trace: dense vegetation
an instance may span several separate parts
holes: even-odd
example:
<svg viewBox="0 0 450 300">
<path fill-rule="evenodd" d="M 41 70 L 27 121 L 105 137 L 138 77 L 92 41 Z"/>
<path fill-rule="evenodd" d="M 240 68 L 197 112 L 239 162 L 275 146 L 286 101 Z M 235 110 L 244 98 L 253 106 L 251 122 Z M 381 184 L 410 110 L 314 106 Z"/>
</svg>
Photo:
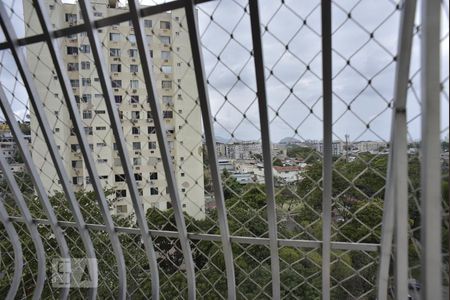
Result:
<svg viewBox="0 0 450 300">
<path fill-rule="evenodd" d="M 332 210 L 333 226 L 333 240 L 372 243 L 380 243 L 382 214 L 387 157 L 361 154 L 354 161 L 336 160 L 333 173 L 333 206 Z M 277 187 L 276 195 L 279 238 L 290 239 L 321 240 L 321 161 L 301 148 L 296 155 L 312 160 L 299 183 Z M 225 171 L 223 178 L 226 185 L 224 189 L 230 232 L 235 236 L 268 237 L 265 187 L 261 185 L 241 185 Z M 334 250 L 332 257 L 332 299 L 350 299 L 356 297 L 374 299 L 374 284 L 376 280 L 377 254 L 372 252 Z M 321 249 L 279 247 L 282 288 L 282 295 L 287 298 L 311 299 L 320 298 L 321 280 Z M 233 243 L 238 298 L 263 299 L 270 298 L 271 288 L 270 254 L 268 246 Z M 192 240 L 192 244 L 197 278 L 197 293 L 201 299 L 211 299 L 226 298 L 226 283 L 225 266 L 220 242 Z M 187 286 L 181 249 L 178 239 L 154 236 L 154 242 L 158 255 L 158 261 L 163 299 L 186 298 Z M 128 290 L 133 299 L 145 299 L 150 293 L 151 285 L 148 263 L 138 234 L 123 234 L 120 237 L 128 269 Z M 115 261 L 107 234 L 101 230 L 90 230 L 99 261 L 100 275 L 99 297 L 106 298 L 117 292 L 117 279 Z M 420 216 L 417 207 L 419 196 L 420 167 L 418 158 L 411 156 L 409 164 L 410 209 L 409 214 L 413 235 L 410 240 L 410 263 L 413 277 L 420 278 L 419 262 L 415 242 L 419 237 Z M 33 244 L 23 223 L 14 223 L 19 233 L 27 262 L 20 296 L 31 295 L 36 264 Z M 151 208 L 146 214 L 150 229 L 177 231 L 173 210 L 161 211 Z M 219 234 L 217 213 L 212 209 L 205 220 L 198 220 L 185 216 L 189 232 Z M 76 194 L 88 223 L 103 223 L 93 192 L 81 192 Z M 0 278 L 0 299 L 6 294 L 12 270 L 12 256 L 7 254 L 11 249 L 8 240 L 2 236 L 0 240 L 0 249 L 3 259 L 0 265 L 7 275 Z M 29 185 L 31 181 L 27 174 L 16 174 L 35 218 L 45 218 L 38 201 Z M 63 194 L 56 192 L 51 201 L 60 220 L 74 221 Z M 66 228 L 65 232 L 73 257 L 84 257 L 84 251 L 76 228 Z M 58 255 L 56 243 L 48 227 L 41 225 L 40 232 L 45 241 L 50 260 Z M 4 181 L 0 181 L 0 190 L 5 203 L 9 205 L 11 215 L 19 215 Z M 116 225 L 126 227 L 136 227 L 132 218 L 115 218 Z M 448 186 L 446 177 L 443 182 L 444 199 L 448 199 Z M 84 290 L 72 289 L 73 298 L 86 294 Z M 45 289 L 46 297 L 54 291 L 49 283 Z M 449 242 L 443 241 L 446 248 Z M 49 278 L 52 270 L 49 265 Z"/>
</svg>

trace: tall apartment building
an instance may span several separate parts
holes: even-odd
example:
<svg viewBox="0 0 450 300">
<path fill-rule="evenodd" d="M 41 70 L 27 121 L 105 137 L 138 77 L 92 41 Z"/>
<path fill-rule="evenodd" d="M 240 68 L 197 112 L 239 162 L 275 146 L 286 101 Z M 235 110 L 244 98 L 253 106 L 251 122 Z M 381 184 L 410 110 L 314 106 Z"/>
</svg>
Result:
<svg viewBox="0 0 450 300">
<path fill-rule="evenodd" d="M 194 70 L 187 65 L 191 55 L 183 9 L 169 12 L 145 18 L 144 23 L 147 38 L 153 59 L 155 80 L 167 133 L 183 208 L 190 216 L 199 219 L 204 217 L 203 161 L 202 154 L 200 109 L 195 100 L 197 96 Z M 155 207 L 164 210 L 171 206 L 154 125 L 143 77 L 140 62 L 132 25 L 129 21 L 98 30 L 103 46 L 103 52 L 109 68 L 115 98 L 134 171 L 145 209 Z M 90 146 L 95 156 L 97 169 L 104 187 L 115 189 L 114 213 L 126 215 L 132 212 L 131 202 L 110 125 L 105 103 L 88 39 L 85 32 L 59 39 L 60 47 L 84 124 Z M 38 91 L 44 103 L 63 160 L 76 189 L 92 190 L 86 167 L 79 149 L 76 137 L 72 132 L 70 120 L 56 75 L 48 66 L 53 66 L 48 50 L 40 44 L 27 47 L 28 61 L 37 78 L 42 78 L 47 84 L 38 85 Z M 34 161 L 40 170 L 44 184 L 49 191 L 61 189 L 56 180 L 56 172 L 44 150 L 46 145 L 41 136 L 37 134 L 38 124 L 33 112 L 31 112 L 32 152 Z M 83 22 L 78 5 L 51 1 L 48 5 L 55 28 L 69 27 Z M 95 18 L 101 18 L 128 11 L 128 7 L 116 7 L 116 1 L 98 0 L 93 2 Z M 26 27 L 27 34 L 32 34 L 39 26 L 39 22 L 29 1 L 24 1 L 24 18 L 30 26 Z"/>
</svg>

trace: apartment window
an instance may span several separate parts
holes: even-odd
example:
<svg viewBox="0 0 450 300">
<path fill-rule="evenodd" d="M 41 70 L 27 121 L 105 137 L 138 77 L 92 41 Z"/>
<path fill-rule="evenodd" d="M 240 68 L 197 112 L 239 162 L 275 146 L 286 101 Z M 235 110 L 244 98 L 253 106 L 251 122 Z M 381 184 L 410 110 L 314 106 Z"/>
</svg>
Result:
<svg viewBox="0 0 450 300">
<path fill-rule="evenodd" d="M 130 88 L 133 89 L 138 89 L 139 87 L 139 81 L 137 80 L 130 80 Z"/>
<path fill-rule="evenodd" d="M 160 24 L 160 29 L 170 29 L 171 27 L 171 23 L 167 21 L 161 21 Z"/>
<path fill-rule="evenodd" d="M 151 172 L 150 175 L 149 179 L 152 180 L 157 180 L 158 178 L 158 173 L 156 172 Z"/>
<path fill-rule="evenodd" d="M 76 152 L 80 150 L 80 148 L 79 144 L 71 144 L 71 150 L 72 152 Z"/>
<path fill-rule="evenodd" d="M 72 87 L 79 87 L 80 85 L 79 80 L 75 80 L 71 79 L 70 82 Z"/>
<path fill-rule="evenodd" d="M 82 61 L 81 64 L 81 69 L 84 70 L 89 70 L 90 68 L 90 62 L 88 61 Z"/>
<path fill-rule="evenodd" d="M 95 113 L 98 114 L 105 114 L 106 113 L 105 110 L 95 110 Z"/>
<path fill-rule="evenodd" d="M 150 127 L 148 127 L 148 134 L 156 134 L 156 128 L 152 126 Z"/>
<path fill-rule="evenodd" d="M 91 102 L 92 98 L 91 94 L 83 94 L 81 100 L 82 98 L 82 102 L 85 103 Z"/>
<path fill-rule="evenodd" d="M 122 81 L 120 80 L 112 80 L 112 87 L 115 88 L 121 88 L 122 86 Z"/>
<path fill-rule="evenodd" d="M 133 150 L 140 150 L 141 148 L 141 143 L 139 142 L 133 142 L 132 145 Z"/>
<path fill-rule="evenodd" d="M 106 130 L 106 127 L 104 126 L 100 126 L 96 127 L 97 132 L 98 131 L 102 131 Z"/>
<path fill-rule="evenodd" d="M 142 181 L 142 174 L 140 173 L 135 173 L 134 176 L 136 181 Z"/>
<path fill-rule="evenodd" d="M 173 118 L 173 111 L 163 111 L 163 117 L 164 119 Z"/>
<path fill-rule="evenodd" d="M 147 111 L 147 119 L 152 119 L 153 117 L 152 116 L 152 112 L 151 111 Z"/>
<path fill-rule="evenodd" d="M 117 190 L 116 189 L 115 194 L 117 198 L 121 198 L 126 197 L 127 193 L 126 189 L 120 189 L 122 190 Z"/>
<path fill-rule="evenodd" d="M 171 55 L 171 52 L 169 51 L 161 51 L 161 58 L 162 60 L 166 60 L 170 59 Z"/>
<path fill-rule="evenodd" d="M 132 127 L 132 133 L 133 135 L 137 135 L 140 134 L 140 127 Z"/>
<path fill-rule="evenodd" d="M 100 12 L 94 12 L 94 16 L 99 17 L 103 16 L 102 15 L 102 13 Z"/>
<path fill-rule="evenodd" d="M 151 58 L 153 58 L 153 50 L 150 50 L 150 54 L 149 52 Z"/>
<path fill-rule="evenodd" d="M 127 205 L 117 205 L 116 208 L 116 212 L 119 214 L 126 214 L 127 212 Z"/>
<path fill-rule="evenodd" d="M 92 127 L 84 127 L 85 134 L 88 135 L 93 135 L 93 131 Z"/>
<path fill-rule="evenodd" d="M 78 53 L 78 47 L 76 47 L 68 46 L 67 49 L 67 54 L 70 55 L 77 55 Z"/>
<path fill-rule="evenodd" d="M 165 74 L 171 74 L 172 72 L 172 66 L 171 66 L 163 65 L 165 66 L 161 66 L 161 71 Z"/>
<path fill-rule="evenodd" d="M 158 189 L 157 187 L 151 187 L 150 190 L 150 195 L 157 195 L 159 194 Z"/>
<path fill-rule="evenodd" d="M 152 26 L 152 20 L 146 19 L 144 21 L 144 27 L 147 28 L 151 28 Z"/>
<path fill-rule="evenodd" d="M 121 53 L 121 49 L 117 48 L 110 48 L 110 56 L 113 57 L 120 57 Z"/>
<path fill-rule="evenodd" d="M 152 150 L 155 149 L 156 149 L 156 142 L 149 142 L 148 145 L 148 149 Z"/>
<path fill-rule="evenodd" d="M 119 110 L 118 112 L 119 114 L 119 118 L 122 120 L 124 116 L 124 115 L 123 111 Z"/>
<path fill-rule="evenodd" d="M 137 49 L 129 49 L 128 51 L 129 57 L 134 58 L 136 58 L 138 56 L 138 52 Z"/>
<path fill-rule="evenodd" d="M 167 105 L 173 104 L 173 100 L 172 96 L 162 96 L 162 102 Z"/>
<path fill-rule="evenodd" d="M 124 182 L 125 180 L 125 175 L 121 174 L 116 174 L 115 177 L 115 182 Z"/>
<path fill-rule="evenodd" d="M 82 44 L 84 45 L 80 45 L 80 52 L 83 53 L 90 53 L 90 45 L 88 45 Z"/>
<path fill-rule="evenodd" d="M 121 103 L 122 101 L 122 96 L 120 95 L 115 95 L 114 97 L 115 99 L 115 103 Z"/>
<path fill-rule="evenodd" d="M 99 159 L 96 161 L 100 164 L 104 164 L 107 163 L 108 160 L 106 159 Z"/>
<path fill-rule="evenodd" d="M 73 177 L 72 180 L 73 184 L 76 185 L 78 184 L 78 177 Z"/>
<path fill-rule="evenodd" d="M 89 78 L 82 78 L 82 85 L 83 87 L 90 86 L 91 86 L 91 79 Z"/>
<path fill-rule="evenodd" d="M 65 21 L 71 23 L 76 23 L 77 21 L 77 14 L 66 13 L 65 16 Z"/>
<path fill-rule="evenodd" d="M 134 158 L 133 159 L 133 165 L 138 166 L 142 164 L 142 162 L 141 157 L 136 157 Z"/>
<path fill-rule="evenodd" d="M 121 64 L 111 64 L 111 72 L 121 72 Z"/>
<path fill-rule="evenodd" d="M 130 99 L 130 103 L 134 104 L 139 103 L 139 96 L 137 95 L 132 95 Z"/>
<path fill-rule="evenodd" d="M 90 110 L 86 110 L 84 111 L 83 112 L 83 119 L 91 119 L 92 117 L 92 111 Z"/>
<path fill-rule="evenodd" d="M 138 71 L 138 65 L 132 64 L 130 66 L 130 72 L 133 73 L 137 73 Z"/>
<path fill-rule="evenodd" d="M 108 145 L 106 143 L 102 142 L 101 143 L 97 143 L 96 146 L 100 148 L 101 147 L 105 147 Z"/>
<path fill-rule="evenodd" d="M 183 177 L 185 176 L 185 173 L 182 173 L 180 174 L 182 178 Z"/>
<path fill-rule="evenodd" d="M 131 115 L 132 120 L 136 120 L 140 119 L 140 112 L 138 111 L 133 111 L 132 110 Z"/>
<path fill-rule="evenodd" d="M 128 41 L 131 43 L 136 43 L 136 36 L 134 34 L 130 34 L 129 36 L 128 34 Z"/>
<path fill-rule="evenodd" d="M 79 64 L 77 63 L 68 63 L 67 66 L 67 70 L 70 71 L 78 71 L 79 69 Z"/>
<path fill-rule="evenodd" d="M 159 36 L 159 38 L 161 42 L 161 43 L 166 45 L 170 44 L 171 40 L 169 36 Z"/>
<path fill-rule="evenodd" d="M 172 81 L 168 81 L 164 80 L 162 82 L 162 88 L 165 89 L 171 89 L 172 87 Z"/>
<path fill-rule="evenodd" d="M 115 33 L 111 32 L 109 35 L 109 40 L 112 41 L 119 41 L 121 40 L 121 36 L 120 33 Z"/>
<path fill-rule="evenodd" d="M 72 168 L 81 168 L 82 166 L 82 161 L 80 160 L 75 160 L 71 162 Z"/>
</svg>

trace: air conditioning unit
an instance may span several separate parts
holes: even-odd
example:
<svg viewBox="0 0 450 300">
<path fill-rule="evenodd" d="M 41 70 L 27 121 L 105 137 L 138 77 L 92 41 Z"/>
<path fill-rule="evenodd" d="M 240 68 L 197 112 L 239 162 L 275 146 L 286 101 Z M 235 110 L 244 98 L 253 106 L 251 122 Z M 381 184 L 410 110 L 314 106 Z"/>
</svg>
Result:
<svg viewBox="0 0 450 300">
<path fill-rule="evenodd" d="M 148 123 L 152 123 L 153 121 L 153 119 L 152 118 L 148 118 L 147 121 Z"/>
<path fill-rule="evenodd" d="M 167 63 L 170 61 L 167 59 L 165 59 L 164 62 Z"/>
<path fill-rule="evenodd" d="M 138 74 L 136 72 L 132 72 L 134 73 L 132 74 L 136 76 Z"/>
<path fill-rule="evenodd" d="M 132 90 L 133 93 L 137 93 L 137 90 L 135 89 Z"/>
</svg>

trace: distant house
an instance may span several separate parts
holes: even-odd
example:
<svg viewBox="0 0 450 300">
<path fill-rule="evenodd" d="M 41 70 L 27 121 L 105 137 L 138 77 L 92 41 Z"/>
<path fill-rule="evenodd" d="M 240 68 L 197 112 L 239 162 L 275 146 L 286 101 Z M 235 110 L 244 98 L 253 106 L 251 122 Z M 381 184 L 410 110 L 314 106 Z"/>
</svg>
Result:
<svg viewBox="0 0 450 300">
<path fill-rule="evenodd" d="M 230 160 L 226 159 L 219 159 L 218 162 L 218 167 L 220 172 L 222 172 L 226 169 L 228 171 L 234 171 L 234 166 Z"/>
<path fill-rule="evenodd" d="M 253 177 L 255 177 L 251 174 L 247 173 L 233 173 L 231 176 L 235 178 L 237 181 L 237 182 L 241 184 L 245 184 L 254 183 Z"/>
<path fill-rule="evenodd" d="M 301 173 L 303 169 L 299 166 L 274 166 L 273 169 L 273 173 L 274 177 L 279 179 L 282 182 L 286 183 L 290 183 L 298 181 L 302 179 Z"/>
</svg>

